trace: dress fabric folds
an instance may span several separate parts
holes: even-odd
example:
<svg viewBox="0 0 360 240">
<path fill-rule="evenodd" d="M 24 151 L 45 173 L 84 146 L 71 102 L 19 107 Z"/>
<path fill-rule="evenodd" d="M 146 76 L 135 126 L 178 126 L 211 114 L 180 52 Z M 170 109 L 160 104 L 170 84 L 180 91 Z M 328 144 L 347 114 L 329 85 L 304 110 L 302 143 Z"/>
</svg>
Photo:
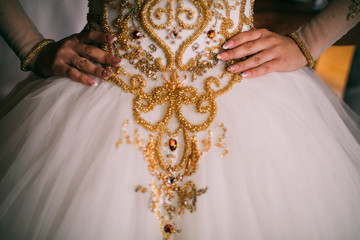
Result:
<svg viewBox="0 0 360 240">
<path fill-rule="evenodd" d="M 43 79 L 31 75 L 8 96 L 1 112 L 0 129 L 0 238 L 12 240 L 24 239 L 45 240 L 105 239 L 179 239 L 320 240 L 354 240 L 360 238 L 360 141 L 359 119 L 335 96 L 312 70 L 305 68 L 291 73 L 272 73 L 262 77 L 239 80 L 225 93 L 212 100 L 213 91 L 209 91 L 207 101 L 200 102 L 212 109 L 200 115 L 195 102 L 187 101 L 184 94 L 200 97 L 207 77 L 213 76 L 219 79 L 220 86 L 236 76 L 219 77 L 226 63 L 216 63 L 193 81 L 191 77 L 194 73 L 191 69 L 183 70 L 175 62 L 172 71 L 156 70 L 156 80 L 124 56 L 122 68 L 131 74 L 136 74 L 146 80 L 146 87 L 136 92 L 118 84 L 97 79 L 98 87 L 85 86 L 62 77 Z M 152 127 L 176 103 L 170 101 L 175 93 L 182 107 L 181 112 L 188 122 L 200 125 L 214 112 L 216 116 L 200 131 L 187 129 L 175 108 L 167 126 L 171 133 L 167 135 L 164 125 L 151 132 L 136 116 L 137 110 Z M 145 23 L 136 18 L 129 22 L 129 37 L 134 37 L 134 30 L 148 36 L 130 41 L 134 46 L 139 41 L 155 58 L 162 56 L 162 63 L 166 68 L 172 60 L 160 50 L 162 45 L 152 37 L 151 31 L 143 31 Z M 183 63 L 201 52 L 202 43 L 211 48 L 214 38 L 208 40 L 211 28 L 219 35 L 223 18 L 215 18 L 215 13 L 201 35 L 190 46 Z M 163 169 L 157 152 L 173 160 L 166 160 L 167 166 L 172 166 L 184 156 L 188 167 L 192 161 L 198 160 L 193 173 L 188 169 L 175 170 Z M 206 19 L 206 10 L 202 10 L 202 1 L 182 0 L 182 4 L 194 12 L 194 19 Z M 165 45 L 177 50 L 194 29 L 185 29 L 177 32 L 183 38 L 162 38 Z M 238 16 L 242 12 L 251 19 L 251 1 L 231 1 L 233 15 Z M 162 194 L 156 203 L 156 186 L 175 195 L 174 202 Z M 178 9 L 177 1 L 157 1 L 160 7 L 169 6 Z M 159 35 L 174 34 L 177 25 L 168 29 L 155 30 Z M 109 22 L 120 14 L 104 4 L 108 10 Z M 172 150 L 165 144 L 169 138 L 177 140 L 176 150 Z M 131 76 L 121 73 L 121 81 L 131 87 Z M 145 95 L 156 88 L 165 86 L 161 95 Z M 173 219 L 163 208 L 166 204 L 174 206 Z M 185 193 L 174 189 L 186 189 L 190 181 L 197 186 Z M 221 14 L 223 9 L 209 7 L 211 11 Z M 161 104 L 148 96 L 166 99 Z M 132 6 L 127 6 L 121 16 L 125 16 Z M 151 168 L 151 158 L 160 166 Z M 252 28 L 249 21 L 241 30 Z M 141 11 L 145 11 L 149 1 L 145 1 Z M 143 110 L 155 101 L 153 109 Z M 160 176 L 165 176 L 168 182 L 163 184 Z M 159 151 L 156 144 L 157 139 L 161 139 Z M 155 147 L 151 148 L 152 136 L 155 140 Z M 192 154 L 186 155 L 190 145 Z M 178 135 L 172 133 L 181 127 Z M 137 106 L 136 98 L 142 99 Z M 153 212 L 150 206 L 157 206 Z M 158 19 L 153 17 L 154 25 Z"/>
</svg>

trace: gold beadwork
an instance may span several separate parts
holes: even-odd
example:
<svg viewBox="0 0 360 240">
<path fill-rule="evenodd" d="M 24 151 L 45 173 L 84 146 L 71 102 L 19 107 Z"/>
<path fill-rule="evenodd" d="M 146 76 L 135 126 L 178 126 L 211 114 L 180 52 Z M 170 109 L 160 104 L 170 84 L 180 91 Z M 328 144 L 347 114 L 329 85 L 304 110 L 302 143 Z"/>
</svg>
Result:
<svg viewBox="0 0 360 240">
<path fill-rule="evenodd" d="M 294 33 L 293 33 L 286 35 L 288 36 L 294 40 L 294 41 L 298 46 L 305 57 L 308 63 L 308 67 L 310 68 L 314 68 L 315 64 L 315 63 L 311 54 L 304 43 L 298 35 Z"/>
<path fill-rule="evenodd" d="M 191 145 L 184 148 L 191 150 L 186 152 L 187 158 L 183 158 L 179 164 L 175 165 L 170 161 L 166 161 L 161 155 L 160 151 L 162 139 L 164 138 L 164 133 L 160 133 L 156 138 L 151 134 L 149 134 L 149 140 L 147 144 L 144 143 L 144 139 L 140 139 L 137 127 L 134 131 L 134 137 L 130 136 L 127 129 L 131 121 L 127 120 L 122 124 L 122 128 L 121 135 L 124 137 L 119 139 L 117 143 L 121 144 L 125 143 L 136 147 L 143 152 L 144 157 L 148 164 L 148 169 L 150 174 L 156 177 L 157 181 L 152 181 L 150 185 L 151 201 L 150 208 L 156 215 L 157 219 L 161 220 L 160 227 L 163 233 L 164 239 L 170 239 L 171 235 L 178 233 L 181 230 L 177 228 L 175 221 L 175 215 L 183 216 L 187 209 L 190 213 L 196 211 L 196 205 L 197 197 L 205 193 L 208 188 L 197 189 L 195 183 L 191 181 L 185 182 L 185 177 L 190 176 L 196 172 L 200 158 L 204 152 L 208 152 L 212 146 L 213 131 L 208 130 L 207 137 L 202 140 L 204 147 L 202 153 L 198 148 L 197 135 L 192 136 L 188 133 L 184 134 L 185 141 Z M 218 127 L 222 130 L 218 138 L 217 143 L 213 145 L 223 150 L 221 157 L 227 154 L 226 145 L 224 142 L 227 130 L 223 123 L 219 123 Z M 135 192 L 140 192 L 145 193 L 148 189 L 138 184 L 135 188 Z M 171 225 L 174 231 L 168 232 L 163 232 L 164 228 L 167 224 Z M 172 154 L 165 156 L 169 158 L 177 158 Z M 165 142 L 164 146 L 167 147 L 168 143 Z M 145 150 L 141 147 L 146 145 Z"/>
<path fill-rule="evenodd" d="M 192 9 L 183 7 L 182 0 L 168 0 L 165 8 L 154 8 L 161 0 L 141 1 L 136 1 L 133 4 L 128 1 L 103 0 L 102 14 L 95 14 L 94 5 L 90 0 L 89 5 L 90 11 L 88 15 L 88 23 L 86 27 L 87 30 L 93 30 L 100 26 L 104 32 L 111 33 L 119 39 L 112 45 L 105 45 L 103 49 L 122 59 L 125 58 L 148 77 L 154 80 L 158 79 L 157 72 L 170 72 L 176 69 L 192 72 L 192 80 L 196 80 L 198 76 L 202 76 L 210 69 L 214 67 L 218 64 L 218 60 L 215 56 L 222 50 L 221 45 L 229 38 L 243 30 L 245 25 L 248 25 L 251 30 L 253 27 L 253 0 L 251 1 L 250 16 L 246 16 L 245 11 L 246 0 L 234 0 L 235 5 L 228 4 L 231 1 L 207 1 L 203 0 L 199 1 L 190 0 L 195 6 L 200 14 L 194 24 L 186 24 L 180 16 L 181 14 L 185 15 L 188 20 L 194 18 L 194 12 Z M 190 58 L 187 63 L 183 63 L 184 52 L 201 33 L 203 26 L 209 26 L 208 30 L 202 31 L 206 34 L 211 28 L 216 27 L 218 20 L 221 20 L 219 31 L 215 38 L 205 44 L 218 44 L 197 53 L 196 58 Z M 170 32 L 175 31 L 180 35 L 181 30 L 194 30 L 193 34 L 183 41 L 175 55 L 164 39 L 157 35 L 156 30 L 166 29 Z M 139 31 L 143 37 L 149 37 L 158 45 L 160 50 L 165 54 L 166 65 L 163 65 L 163 57 L 154 58 L 153 52 L 147 52 L 142 48 L 134 49 L 131 45 L 131 41 L 140 46 L 141 41 L 134 41 L 133 37 L 130 37 L 134 31 Z M 240 12 L 238 25 L 231 33 L 227 30 L 234 28 L 234 23 L 230 16 L 230 12 L 235 10 L 237 6 Z M 118 12 L 118 16 L 112 23 L 108 22 L 108 9 L 113 9 Z M 167 18 L 166 23 L 159 25 L 155 24 L 153 20 L 152 13 L 156 19 L 161 19 L 164 14 Z M 172 2 L 176 2 L 176 11 L 171 9 Z M 177 26 L 169 27 L 176 19 Z M 128 51 L 126 54 L 120 54 L 121 50 Z M 118 71 L 125 72 L 123 69 L 119 68 Z M 214 25 L 209 25 L 211 19 Z M 219 12 L 225 10 L 225 14 Z M 182 39 L 180 36 L 175 39 Z"/>
<path fill-rule="evenodd" d="M 176 216 L 182 216 L 187 211 L 192 212 L 196 210 L 196 201 L 198 196 L 206 192 L 207 188 L 198 189 L 195 183 L 186 179 L 197 171 L 200 158 L 214 146 L 220 149 L 222 158 L 228 153 L 225 142 L 226 128 L 220 123 L 221 134 L 216 134 L 208 128 L 214 122 L 217 112 L 216 98 L 224 94 L 242 80 L 242 76 L 230 73 L 225 70 L 228 63 L 222 63 L 215 57 L 222 49 L 222 44 L 229 38 L 244 30 L 253 28 L 252 8 L 255 1 L 251 0 L 251 5 L 246 16 L 246 0 L 186 0 L 155 0 L 135 0 L 131 1 L 119 0 L 103 0 L 100 13 L 95 11 L 98 7 L 90 0 L 87 30 L 100 30 L 118 37 L 116 42 L 102 46 L 103 50 L 123 60 L 120 67 L 105 67 L 114 74 L 108 80 L 134 96 L 132 106 L 133 117 L 137 124 L 149 132 L 148 140 L 140 139 L 139 129 L 134 129 L 134 138 L 127 132 L 128 120 L 124 123 L 121 133 L 123 137 L 116 142 L 116 148 L 125 143 L 141 150 L 148 165 L 148 171 L 154 178 L 148 190 L 151 194 L 150 208 L 156 215 L 160 222 L 160 228 L 164 239 L 169 239 L 181 230 L 176 226 Z M 190 121 L 182 110 L 186 107 L 192 107 L 202 120 L 197 122 Z M 164 113 L 155 121 L 148 121 L 144 116 L 162 107 Z M 209 70 L 214 68 L 222 64 L 223 70 L 216 74 L 207 74 Z M 169 139 L 176 140 L 176 147 L 169 149 Z M 239 11 L 239 19 L 233 19 L 232 11 Z M 134 191 L 145 192 L 146 188 L 139 185 Z M 163 79 L 163 85 L 159 80 L 156 85 L 151 80 Z M 109 14 L 113 17 L 115 12 L 114 20 L 109 20 Z M 187 57 L 188 51 L 192 51 L 191 57 Z M 127 69 L 131 69 L 134 73 L 130 74 Z M 192 82 L 185 80 L 190 76 Z M 196 80 L 196 86 L 191 84 Z M 148 46 L 144 44 L 145 38 Z"/>
<path fill-rule="evenodd" d="M 352 11 L 351 12 L 347 17 L 347 19 L 348 21 L 354 18 L 355 18 L 356 15 L 360 15 L 360 0 L 352 0 L 353 2 L 353 4 L 348 8 Z"/>
<path fill-rule="evenodd" d="M 28 65 L 31 60 L 36 56 L 41 49 L 47 45 L 56 42 L 52 39 L 44 39 L 35 45 L 29 53 L 25 56 L 21 62 L 21 70 L 27 72 L 25 71 L 30 71 L 30 69 Z"/>
</svg>

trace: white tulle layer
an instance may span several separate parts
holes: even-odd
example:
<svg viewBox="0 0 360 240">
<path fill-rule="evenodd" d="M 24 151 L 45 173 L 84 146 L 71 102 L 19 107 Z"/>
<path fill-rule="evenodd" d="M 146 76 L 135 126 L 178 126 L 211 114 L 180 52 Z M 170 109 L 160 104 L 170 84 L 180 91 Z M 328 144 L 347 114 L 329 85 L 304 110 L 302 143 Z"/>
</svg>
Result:
<svg viewBox="0 0 360 240">
<path fill-rule="evenodd" d="M 228 129 L 226 142 L 229 153 L 223 160 L 215 150 L 204 155 L 194 179 L 199 187 L 208 186 L 208 192 L 198 198 L 197 211 L 178 219 L 182 231 L 175 239 L 190 239 L 303 240 L 341 240 L 360 239 L 360 164 L 359 129 L 347 114 L 342 105 L 311 71 L 305 69 L 294 73 L 272 74 L 256 79 L 245 79 L 227 94 L 217 99 L 218 107 L 217 121 L 225 124 Z M 135 193 L 134 188 L 139 184 L 146 186 L 151 178 L 141 152 L 134 147 L 125 144 L 115 147 L 125 120 L 132 119 L 132 97 L 113 84 L 102 82 L 96 87 L 87 87 L 63 78 L 53 78 L 45 80 L 37 79 L 24 84 L 21 91 L 13 96 L 9 106 L 19 102 L 0 121 L 1 136 L 0 233 L 0 239 L 51 239 L 68 240 L 131 239 L 162 239 L 157 221 L 153 213 L 148 209 L 149 193 Z"/>
</svg>

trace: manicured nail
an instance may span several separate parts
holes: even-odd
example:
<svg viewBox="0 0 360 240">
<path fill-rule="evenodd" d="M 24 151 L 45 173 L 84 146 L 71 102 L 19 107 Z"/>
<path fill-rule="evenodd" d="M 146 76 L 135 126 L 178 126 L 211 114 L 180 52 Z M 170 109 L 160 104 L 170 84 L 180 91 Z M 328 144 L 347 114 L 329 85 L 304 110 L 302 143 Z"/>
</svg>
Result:
<svg viewBox="0 0 360 240">
<path fill-rule="evenodd" d="M 229 49 L 234 46 L 234 41 L 230 40 L 228 41 L 223 45 L 223 49 Z"/>
<path fill-rule="evenodd" d="M 252 74 L 251 73 L 250 71 L 246 71 L 244 72 L 240 75 L 244 78 L 248 77 Z"/>
<path fill-rule="evenodd" d="M 121 59 L 115 57 L 111 59 L 111 61 L 115 66 L 119 66 L 121 61 Z"/>
<path fill-rule="evenodd" d="M 96 87 L 98 86 L 98 82 L 94 81 L 96 82 L 91 86 Z"/>
<path fill-rule="evenodd" d="M 92 86 L 96 83 L 95 80 L 91 79 L 86 79 L 87 84 L 90 86 Z"/>
<path fill-rule="evenodd" d="M 239 68 L 237 67 L 239 66 L 233 65 L 229 67 L 228 66 L 227 71 L 232 72 L 237 72 L 235 71 Z"/>
<path fill-rule="evenodd" d="M 106 70 L 102 70 L 101 72 L 101 76 L 104 78 L 106 78 L 110 77 L 111 72 Z"/>
<path fill-rule="evenodd" d="M 226 60 L 229 55 L 227 52 L 224 52 L 219 54 L 218 53 L 217 58 L 220 60 Z"/>
<path fill-rule="evenodd" d="M 118 38 L 112 35 L 107 35 L 106 38 L 109 43 L 114 43 L 117 39 Z"/>
</svg>

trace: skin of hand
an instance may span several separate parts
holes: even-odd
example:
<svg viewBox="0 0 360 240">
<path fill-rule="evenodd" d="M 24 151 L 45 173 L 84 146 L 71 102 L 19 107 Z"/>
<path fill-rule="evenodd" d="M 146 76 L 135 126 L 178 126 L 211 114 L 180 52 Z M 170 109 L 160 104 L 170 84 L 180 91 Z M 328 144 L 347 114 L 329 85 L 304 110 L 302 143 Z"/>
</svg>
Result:
<svg viewBox="0 0 360 240">
<path fill-rule="evenodd" d="M 226 42 L 223 46 L 224 51 L 218 55 L 218 59 L 225 61 L 248 57 L 247 59 L 238 63 L 232 65 L 227 68 L 228 71 L 234 73 L 242 73 L 242 76 L 246 78 L 251 78 L 261 76 L 273 72 L 289 72 L 298 70 L 307 65 L 307 60 L 295 42 L 289 37 L 285 36 L 263 29 L 257 29 L 240 33 L 228 40 Z"/>
<path fill-rule="evenodd" d="M 95 31 L 91 31 L 72 35 L 57 42 L 47 45 L 38 52 L 38 53 L 28 64 L 31 70 L 36 74 L 42 77 L 49 77 L 54 75 L 67 77 L 73 80 L 89 86 L 96 85 L 96 82 L 90 75 L 104 79 L 111 77 L 112 73 L 104 68 L 97 65 L 94 62 L 115 67 L 119 65 L 121 59 L 117 58 L 95 46 L 95 44 L 110 44 L 118 40 L 113 35 Z"/>
</svg>

